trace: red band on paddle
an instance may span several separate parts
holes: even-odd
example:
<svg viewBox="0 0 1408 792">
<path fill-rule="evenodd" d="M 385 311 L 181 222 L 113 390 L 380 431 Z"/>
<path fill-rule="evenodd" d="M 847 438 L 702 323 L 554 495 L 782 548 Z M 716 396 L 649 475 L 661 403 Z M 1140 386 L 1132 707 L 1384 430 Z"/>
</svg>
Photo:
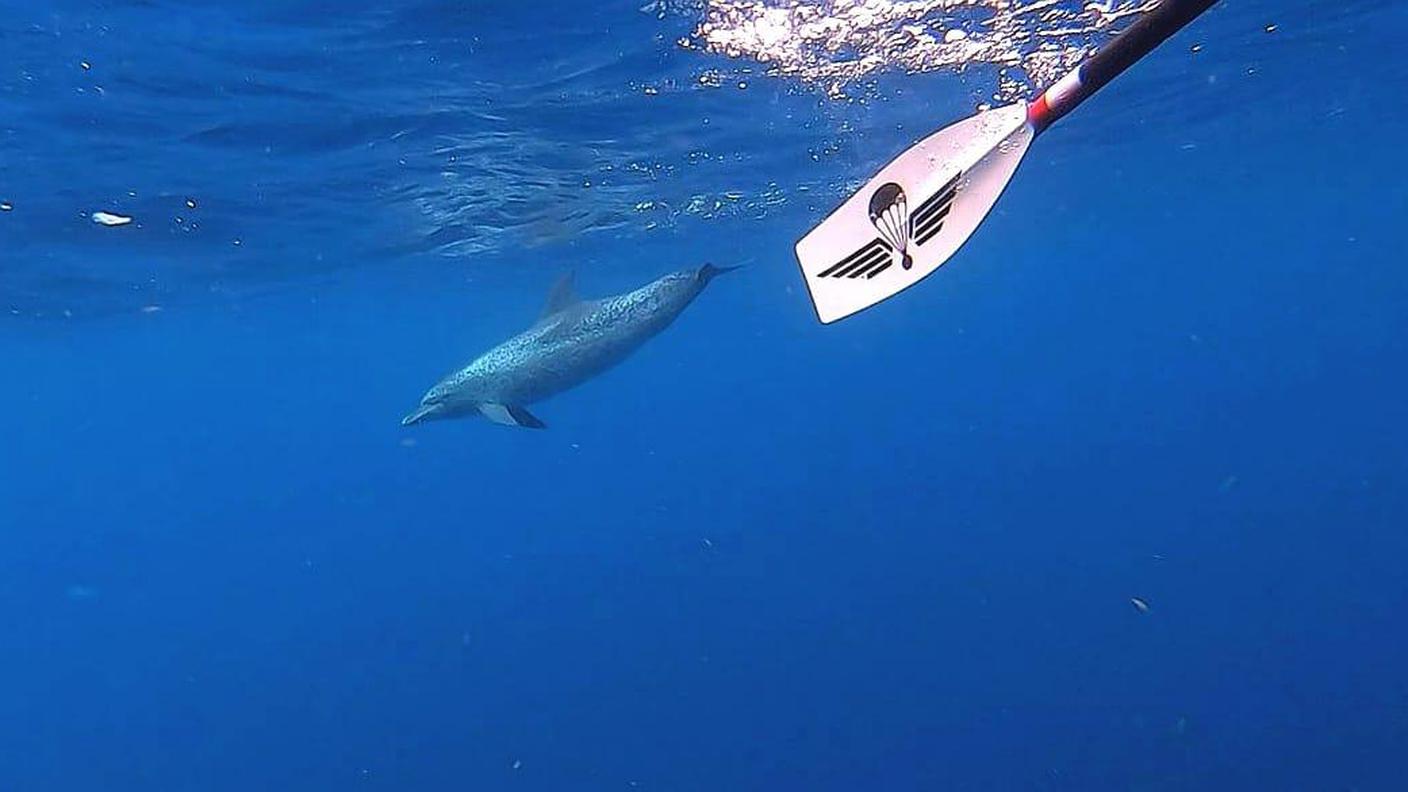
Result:
<svg viewBox="0 0 1408 792">
<path fill-rule="evenodd" d="M 1029 124 L 1038 132 L 1045 128 L 1050 123 L 1050 108 L 1044 93 L 1035 100 L 1029 104 L 1027 116 Z"/>
</svg>

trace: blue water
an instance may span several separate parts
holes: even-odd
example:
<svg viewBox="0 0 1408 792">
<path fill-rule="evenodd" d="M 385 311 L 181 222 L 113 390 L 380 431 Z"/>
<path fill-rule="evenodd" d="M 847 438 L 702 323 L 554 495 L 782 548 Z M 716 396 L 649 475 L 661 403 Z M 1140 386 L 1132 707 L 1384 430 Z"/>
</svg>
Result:
<svg viewBox="0 0 1408 792">
<path fill-rule="evenodd" d="M 997 81 L 993 69 L 876 72 L 845 99 L 759 63 L 684 46 L 704 7 L 607 3 L 8 0 L 0 23 L 0 366 L 0 790 L 1398 790 L 1408 776 L 1408 454 L 1408 280 L 1403 271 L 1408 6 L 1397 2 L 1226 2 L 1039 139 L 995 213 L 958 257 L 919 287 L 837 326 L 816 324 L 790 246 L 864 178 L 923 133 L 969 113 Z M 468 420 L 401 429 L 398 420 L 442 373 L 532 322 L 554 276 L 571 268 L 587 297 L 614 293 L 702 261 L 747 268 L 715 283 L 676 325 L 615 371 L 535 408 L 550 429 L 531 433 Z M 95 210 L 134 217 L 127 227 L 94 224 Z"/>
</svg>

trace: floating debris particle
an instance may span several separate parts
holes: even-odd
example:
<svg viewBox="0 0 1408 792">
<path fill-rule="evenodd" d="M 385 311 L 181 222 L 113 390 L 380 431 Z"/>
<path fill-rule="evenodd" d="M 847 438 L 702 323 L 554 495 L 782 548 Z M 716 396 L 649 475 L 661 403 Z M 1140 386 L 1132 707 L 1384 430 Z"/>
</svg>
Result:
<svg viewBox="0 0 1408 792">
<path fill-rule="evenodd" d="M 0 211 L 8 212 L 13 210 L 13 204 L 7 201 L 0 201 Z"/>
<path fill-rule="evenodd" d="M 1203 44 L 1199 43 L 1191 46 L 1190 51 L 1195 54 L 1200 53 L 1203 49 Z"/>
<path fill-rule="evenodd" d="M 519 770 L 522 766 L 522 760 L 515 759 L 511 766 L 513 770 Z"/>
<path fill-rule="evenodd" d="M 88 61 L 83 61 L 79 63 L 83 71 L 88 71 L 92 69 L 91 65 Z"/>
<path fill-rule="evenodd" d="M 702 545 L 705 549 L 713 549 L 714 545 L 712 541 L 708 538 L 704 538 L 700 540 Z"/>
<path fill-rule="evenodd" d="M 103 211 L 98 211 L 91 214 L 92 221 L 98 224 L 111 227 L 126 225 L 132 222 L 132 217 L 120 215 Z"/>
<path fill-rule="evenodd" d="M 185 202 L 186 206 L 191 209 L 195 209 L 197 205 L 194 199 L 188 198 Z"/>
<path fill-rule="evenodd" d="M 143 306 L 139 311 L 144 314 L 152 314 L 160 312 L 163 308 L 159 305 L 155 304 L 150 304 Z"/>
<path fill-rule="evenodd" d="M 1142 614 L 1147 614 L 1150 610 L 1149 604 L 1144 600 L 1138 597 L 1131 597 L 1130 602 L 1135 609 Z"/>
<path fill-rule="evenodd" d="M 1274 33 L 1278 29 L 1278 25 L 1273 23 L 1271 24 L 1267 24 L 1264 29 L 1266 33 Z"/>
</svg>

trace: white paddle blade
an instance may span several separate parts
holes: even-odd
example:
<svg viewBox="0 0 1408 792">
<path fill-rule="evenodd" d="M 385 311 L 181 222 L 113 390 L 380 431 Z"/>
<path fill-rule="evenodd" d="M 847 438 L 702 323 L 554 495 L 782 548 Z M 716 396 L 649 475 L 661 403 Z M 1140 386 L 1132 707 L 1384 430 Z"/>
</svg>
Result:
<svg viewBox="0 0 1408 792">
<path fill-rule="evenodd" d="M 1025 154 L 1034 134 L 1027 122 L 1026 105 L 1019 104 L 986 111 L 934 133 L 890 162 L 870 181 L 796 244 L 796 253 L 819 320 L 828 324 L 874 305 L 923 279 L 950 258 L 977 228 L 1001 194 Z"/>
</svg>

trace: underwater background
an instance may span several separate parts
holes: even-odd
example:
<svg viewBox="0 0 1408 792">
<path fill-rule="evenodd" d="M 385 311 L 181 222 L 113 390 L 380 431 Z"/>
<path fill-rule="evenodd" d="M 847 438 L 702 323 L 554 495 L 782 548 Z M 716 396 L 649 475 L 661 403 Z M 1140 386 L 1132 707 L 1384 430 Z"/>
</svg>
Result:
<svg viewBox="0 0 1408 792">
<path fill-rule="evenodd" d="M 1131 20 L 1141 4 L 965 2 L 631 2 L 5 0 L 0 33 L 0 790 L 1400 790 L 1408 776 L 1408 391 L 1405 257 L 1408 3 L 1225 1 L 1040 138 L 994 213 L 959 255 L 918 287 L 833 327 L 815 322 L 791 244 L 913 140 L 982 106 L 1022 99 Z M 398 421 L 439 376 L 533 322 L 555 277 L 572 270 L 585 297 L 613 294 L 702 262 L 742 266 L 619 369 L 534 408 L 550 428 L 534 433 L 467 419 L 402 429 Z"/>
</svg>

